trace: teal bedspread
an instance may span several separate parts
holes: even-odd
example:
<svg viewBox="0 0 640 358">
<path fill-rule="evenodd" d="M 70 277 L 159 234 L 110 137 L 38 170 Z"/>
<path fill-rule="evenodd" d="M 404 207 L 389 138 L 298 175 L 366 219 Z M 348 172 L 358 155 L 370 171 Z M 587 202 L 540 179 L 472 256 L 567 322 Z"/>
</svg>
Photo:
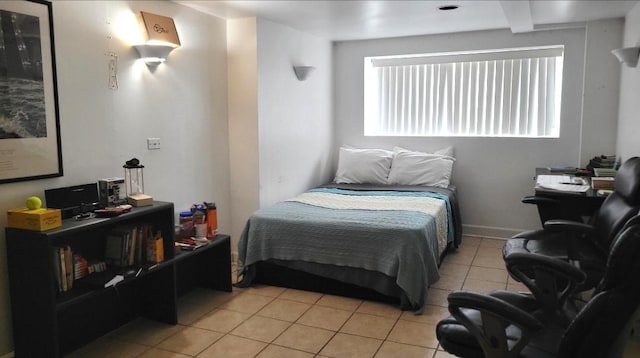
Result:
<svg viewBox="0 0 640 358">
<path fill-rule="evenodd" d="M 250 269 L 255 262 L 272 260 L 311 263 L 334 266 L 338 271 L 342 266 L 378 272 L 395 279 L 396 283 L 406 296 L 411 309 L 421 311 L 425 303 L 428 286 L 439 279 L 438 266 L 440 254 L 437 241 L 436 221 L 434 216 L 422 212 L 409 210 L 381 210 L 335 209 L 291 201 L 286 201 L 256 211 L 247 222 L 239 241 L 239 258 L 245 278 L 243 284 L 250 284 Z M 377 191 L 373 192 L 320 188 L 309 191 L 346 195 L 360 195 L 420 197 L 439 198 L 447 207 L 447 215 L 451 215 L 450 204 L 446 196 L 428 192 L 413 192 Z M 453 229 L 447 228 L 447 237 L 453 241 Z"/>
</svg>

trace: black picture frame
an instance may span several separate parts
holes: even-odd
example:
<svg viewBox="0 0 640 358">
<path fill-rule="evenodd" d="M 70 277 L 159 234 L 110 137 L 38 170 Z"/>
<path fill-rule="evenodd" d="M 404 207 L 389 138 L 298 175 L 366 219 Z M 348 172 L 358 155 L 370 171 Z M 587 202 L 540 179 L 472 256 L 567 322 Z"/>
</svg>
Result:
<svg viewBox="0 0 640 358">
<path fill-rule="evenodd" d="M 52 7 L 51 2 L 40 0 L 0 1 L 0 39 L 4 46 L 0 46 L 0 184 L 5 183 L 40 179 L 63 176 L 63 171 L 56 70 Z"/>
</svg>

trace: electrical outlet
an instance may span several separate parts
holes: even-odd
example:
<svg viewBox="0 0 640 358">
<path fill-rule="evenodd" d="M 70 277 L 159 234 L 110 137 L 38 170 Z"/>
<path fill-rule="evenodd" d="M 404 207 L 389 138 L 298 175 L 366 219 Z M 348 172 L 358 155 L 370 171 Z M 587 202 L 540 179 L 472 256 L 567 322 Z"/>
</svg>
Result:
<svg viewBox="0 0 640 358">
<path fill-rule="evenodd" d="M 160 138 L 148 138 L 147 140 L 147 144 L 148 150 L 160 149 L 161 145 L 160 144 Z"/>
</svg>

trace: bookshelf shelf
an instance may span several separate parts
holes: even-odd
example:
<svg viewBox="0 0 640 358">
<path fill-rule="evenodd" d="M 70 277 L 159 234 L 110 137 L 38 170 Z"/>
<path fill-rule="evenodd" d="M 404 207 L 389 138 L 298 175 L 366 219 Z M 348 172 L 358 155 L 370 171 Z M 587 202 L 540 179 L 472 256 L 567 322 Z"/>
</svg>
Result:
<svg viewBox="0 0 640 358">
<path fill-rule="evenodd" d="M 155 201 L 152 206 L 134 208 L 131 212 L 112 218 L 95 218 L 79 221 L 72 219 L 64 220 L 61 228 L 40 232 L 10 228 L 6 228 L 7 256 L 13 320 L 15 357 L 59 357 L 76 349 L 114 329 L 140 316 L 171 324 L 177 324 L 177 297 L 196 287 L 231 291 L 230 238 L 226 235 L 219 235 L 209 244 L 192 252 L 174 253 L 174 208 L 172 203 Z M 133 267 L 137 270 L 142 268 L 139 274 L 126 278 L 114 287 L 92 289 L 82 283 L 92 275 L 74 281 L 72 287 L 60 293 L 54 248 L 68 245 L 74 253 L 78 252 L 88 259 L 104 260 L 107 237 L 111 231 L 124 225 L 135 226 L 148 225 L 161 234 L 164 260 L 158 264 L 136 261 Z M 100 274 L 106 277 L 122 272 L 125 268 L 111 268 Z"/>
</svg>

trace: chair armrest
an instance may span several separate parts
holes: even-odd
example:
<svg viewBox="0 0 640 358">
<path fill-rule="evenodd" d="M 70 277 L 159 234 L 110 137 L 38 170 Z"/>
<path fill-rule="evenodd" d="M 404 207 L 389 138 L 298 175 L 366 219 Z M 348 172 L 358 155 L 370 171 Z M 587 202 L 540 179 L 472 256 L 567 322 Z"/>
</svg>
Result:
<svg viewBox="0 0 640 358">
<path fill-rule="evenodd" d="M 465 291 L 454 291 L 448 295 L 449 309 L 465 308 L 488 312 L 500 317 L 520 327 L 530 330 L 538 330 L 544 327 L 538 319 L 521 309 L 501 299 L 488 295 Z"/>
<path fill-rule="evenodd" d="M 521 201 L 522 203 L 529 204 L 533 204 L 537 205 L 544 204 L 558 204 L 560 201 L 556 199 L 546 197 L 538 196 L 525 196 Z"/>
<path fill-rule="evenodd" d="M 560 275 L 565 279 L 568 279 L 579 283 L 583 282 L 587 275 L 581 270 L 575 266 L 565 261 L 548 256 L 539 254 L 519 252 L 515 253 L 512 253 L 504 257 L 505 263 L 508 265 L 516 265 L 522 267 L 526 267 L 530 268 L 541 267 L 554 271 L 555 274 Z"/>
<path fill-rule="evenodd" d="M 529 341 L 532 333 L 543 328 L 542 322 L 523 310 L 505 301 L 495 297 L 470 292 L 454 291 L 448 295 L 449 309 L 454 318 L 463 325 L 474 337 L 481 347 L 486 357 L 516 357 Z M 514 334 L 512 329 L 507 332 L 510 326 L 517 326 L 521 335 Z M 476 319 L 477 311 L 481 315 L 481 320 Z"/>
<path fill-rule="evenodd" d="M 545 222 L 543 226 L 545 230 L 552 232 L 565 232 L 569 233 L 591 235 L 594 233 L 594 229 L 592 225 L 587 224 L 568 220 L 554 219 Z"/>
<path fill-rule="evenodd" d="M 525 285 L 531 292 L 545 311 L 557 313 L 558 317 L 563 317 L 568 320 L 563 310 L 566 302 L 575 292 L 578 286 L 582 284 L 586 278 L 586 274 L 571 263 L 551 257 L 543 255 L 530 253 L 512 253 L 504 257 L 506 267 L 510 274 Z"/>
</svg>

